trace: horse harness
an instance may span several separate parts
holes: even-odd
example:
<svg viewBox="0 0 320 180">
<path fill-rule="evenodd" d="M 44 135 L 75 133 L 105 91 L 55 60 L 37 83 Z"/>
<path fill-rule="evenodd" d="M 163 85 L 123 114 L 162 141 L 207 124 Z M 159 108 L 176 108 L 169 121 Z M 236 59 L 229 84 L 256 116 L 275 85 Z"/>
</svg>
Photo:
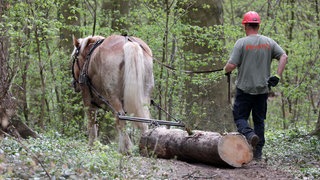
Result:
<svg viewBox="0 0 320 180">
<path fill-rule="evenodd" d="M 86 56 L 85 61 L 81 70 L 78 57 L 80 54 L 80 50 L 81 46 L 79 46 L 76 50 L 75 54 L 73 56 L 72 72 L 74 80 L 74 84 L 77 83 L 78 83 L 81 85 L 86 85 L 89 87 L 89 91 L 92 98 L 94 93 L 102 102 L 103 102 L 107 105 L 108 105 L 111 110 L 112 108 L 112 111 L 116 112 L 115 110 L 107 100 L 95 89 L 90 80 L 90 78 L 88 75 L 88 69 L 91 56 L 95 49 L 103 43 L 104 39 L 101 39 L 97 41 L 96 42 L 90 49 L 89 52 Z M 75 76 L 74 70 L 74 66 L 76 62 L 78 67 L 78 68 L 80 71 L 79 79 L 77 80 Z M 91 102 L 91 103 L 100 108 L 101 108 L 97 103 L 93 102 Z"/>
<path fill-rule="evenodd" d="M 87 83 L 89 79 L 88 74 L 88 69 L 90 58 L 95 49 L 103 43 L 104 39 L 100 39 L 91 47 L 89 52 L 86 56 L 84 64 L 82 70 L 79 63 L 78 55 L 79 57 L 80 53 L 80 50 L 81 46 L 77 47 L 75 54 L 73 56 L 72 71 L 73 77 L 76 82 L 80 84 Z M 74 66 L 76 62 L 78 67 L 81 72 L 80 77 L 79 75 L 79 80 L 76 79 L 74 71 Z"/>
</svg>

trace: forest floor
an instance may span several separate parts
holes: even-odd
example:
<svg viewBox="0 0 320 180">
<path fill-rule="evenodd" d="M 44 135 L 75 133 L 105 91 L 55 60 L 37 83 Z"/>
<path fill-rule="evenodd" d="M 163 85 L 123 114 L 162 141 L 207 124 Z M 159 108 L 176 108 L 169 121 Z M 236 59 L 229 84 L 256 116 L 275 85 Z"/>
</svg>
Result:
<svg viewBox="0 0 320 180">
<path fill-rule="evenodd" d="M 308 180 L 319 179 L 320 175 L 320 142 L 317 138 L 311 137 L 284 137 L 282 133 L 277 134 L 273 132 L 274 138 L 269 137 L 268 143 L 264 149 L 263 161 L 253 161 L 238 168 L 222 167 L 198 163 L 189 163 L 184 161 L 173 159 L 148 158 L 140 156 L 137 148 L 131 156 L 123 156 L 116 151 L 117 145 L 113 143 L 106 145 L 97 142 L 93 147 L 88 149 L 86 141 L 60 138 L 56 135 L 23 141 L 19 143 L 14 138 L 8 138 L 0 139 L 0 180 L 5 179 L 89 179 L 147 180 L 204 180 L 208 179 L 221 180 L 267 180 L 306 179 Z M 282 144 L 279 147 L 279 138 Z"/>
<path fill-rule="evenodd" d="M 266 179 L 278 180 L 283 179 L 295 179 L 292 175 L 274 167 L 268 166 L 265 161 L 253 161 L 239 168 L 223 168 L 204 164 L 194 163 L 188 163 L 183 161 L 172 159 L 160 159 L 137 156 L 126 156 L 122 158 L 123 166 L 119 166 L 119 171 L 122 174 L 117 177 L 113 177 L 112 179 L 141 179 L 163 180 L 161 179 L 176 180 L 184 179 L 197 180 L 213 179 L 218 180 L 231 180 Z M 95 175 L 87 169 L 80 169 L 68 173 L 67 171 L 57 176 L 55 175 L 47 176 L 44 172 L 40 164 L 36 163 L 23 163 L 17 160 L 9 161 L 3 160 L 0 164 L 0 173 L 6 177 L 11 177 L 21 179 L 111 179 L 104 176 Z M 4 178 L 0 174 L 0 179 Z"/>
<path fill-rule="evenodd" d="M 135 157 L 133 161 L 137 161 L 140 163 L 139 168 L 139 175 L 134 172 L 130 173 L 127 178 L 130 179 L 168 179 L 172 180 L 187 179 L 195 179 L 200 180 L 204 179 L 227 180 L 269 179 L 275 180 L 286 179 L 294 179 L 293 175 L 286 172 L 275 167 L 268 166 L 264 160 L 260 161 L 253 161 L 239 168 L 223 168 L 215 166 L 208 165 L 195 163 L 189 163 L 182 161 L 177 160 L 157 159 L 150 160 L 150 158 L 139 157 Z M 155 169 L 154 167 L 158 167 Z"/>
<path fill-rule="evenodd" d="M 182 179 L 199 180 L 211 179 L 220 180 L 231 180 L 266 179 L 278 180 L 283 179 L 294 179 L 293 176 L 275 167 L 269 167 L 265 161 L 253 161 L 239 168 L 222 168 L 209 165 L 189 163 L 173 159 L 156 159 L 137 156 L 135 157 L 125 157 L 125 162 L 131 165 L 131 167 L 122 167 L 122 172 L 120 177 L 115 179 L 153 179 L 157 180 L 159 179 L 178 180 Z M 40 164 L 31 164 L 27 165 L 18 161 L 12 161 L 17 163 L 10 164 L 0 163 L 0 174 L 5 173 L 12 173 L 12 177 L 20 179 L 27 179 L 34 178 L 33 174 L 38 174 L 38 179 L 50 179 L 43 171 L 39 173 L 42 169 Z M 97 176 L 87 172 L 83 169 L 72 173 L 65 173 L 59 177 L 55 177 L 51 176 L 51 179 L 107 179 L 106 178 Z M 132 166 L 134 163 L 135 167 Z"/>
</svg>

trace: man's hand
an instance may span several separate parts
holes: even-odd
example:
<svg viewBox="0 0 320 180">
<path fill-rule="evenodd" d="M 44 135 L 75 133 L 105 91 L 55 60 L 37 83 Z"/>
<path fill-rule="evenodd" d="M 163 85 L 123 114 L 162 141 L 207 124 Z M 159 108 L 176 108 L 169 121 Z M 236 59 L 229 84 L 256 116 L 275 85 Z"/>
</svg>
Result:
<svg viewBox="0 0 320 180">
<path fill-rule="evenodd" d="M 229 75 L 230 75 L 233 70 L 236 69 L 237 65 L 231 63 L 227 63 L 224 67 L 223 69 L 223 73 L 228 76 Z"/>
<path fill-rule="evenodd" d="M 268 81 L 268 85 L 270 88 L 270 86 L 274 87 L 279 83 L 280 77 L 277 73 L 276 75 L 269 77 Z"/>
<path fill-rule="evenodd" d="M 226 72 L 226 65 L 223 69 L 223 71 L 224 75 L 228 76 L 232 73 L 230 72 Z"/>
</svg>

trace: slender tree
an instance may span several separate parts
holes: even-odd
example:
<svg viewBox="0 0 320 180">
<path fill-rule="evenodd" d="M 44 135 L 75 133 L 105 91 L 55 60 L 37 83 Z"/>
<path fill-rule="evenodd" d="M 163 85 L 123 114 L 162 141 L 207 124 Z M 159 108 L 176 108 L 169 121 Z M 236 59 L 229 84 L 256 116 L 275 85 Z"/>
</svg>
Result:
<svg viewBox="0 0 320 180">
<path fill-rule="evenodd" d="M 318 115 L 317 122 L 315 128 L 313 132 L 311 132 L 311 135 L 317 135 L 320 139 L 320 97 L 319 99 L 314 107 L 316 113 L 316 111 L 318 111 Z M 320 27 L 320 19 L 319 2 L 318 0 L 314 0 L 314 4 L 316 17 L 317 26 Z M 317 33 L 317 37 L 319 43 L 320 40 L 320 29 L 318 28 Z M 320 49 L 320 44 L 318 44 L 318 49 Z"/>
<path fill-rule="evenodd" d="M 0 124 L 1 122 L 0 127 L 5 130 L 8 126 L 10 117 L 15 114 L 15 103 L 13 98 L 10 92 L 9 92 L 11 84 L 15 74 L 11 68 L 9 64 L 9 49 L 10 43 L 9 38 L 6 27 L 5 28 L 6 21 L 3 17 L 6 13 L 6 12 L 9 7 L 9 2 L 5 0 L 1 0 L 0 3 L 0 25 L 1 23 L 0 30 Z"/>
</svg>

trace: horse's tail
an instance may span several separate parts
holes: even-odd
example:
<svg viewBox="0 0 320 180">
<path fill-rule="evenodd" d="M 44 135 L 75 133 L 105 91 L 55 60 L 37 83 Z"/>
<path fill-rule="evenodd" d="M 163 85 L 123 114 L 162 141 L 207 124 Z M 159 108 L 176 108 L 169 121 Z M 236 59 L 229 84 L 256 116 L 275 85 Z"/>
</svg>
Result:
<svg viewBox="0 0 320 180">
<path fill-rule="evenodd" d="M 133 114 L 134 116 L 141 117 L 149 118 L 150 115 L 148 109 L 146 100 L 147 100 L 145 92 L 145 81 L 146 77 L 145 64 L 145 57 L 143 53 L 143 50 L 138 43 L 134 42 L 127 42 L 124 46 L 124 58 L 125 62 L 124 75 L 124 110 L 129 114 Z"/>
</svg>

